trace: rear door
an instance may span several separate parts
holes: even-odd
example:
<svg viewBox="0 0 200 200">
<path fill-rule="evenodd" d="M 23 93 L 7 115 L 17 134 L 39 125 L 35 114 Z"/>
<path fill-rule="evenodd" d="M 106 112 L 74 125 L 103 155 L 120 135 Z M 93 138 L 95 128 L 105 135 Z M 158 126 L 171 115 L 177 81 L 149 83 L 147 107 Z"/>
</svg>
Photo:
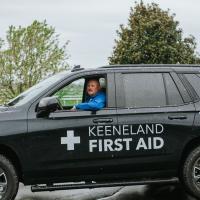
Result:
<svg viewBox="0 0 200 200">
<path fill-rule="evenodd" d="M 163 71 L 158 70 L 150 71 L 151 70 L 133 71 L 123 71 L 125 72 L 115 74 L 116 84 L 117 107 L 118 123 L 118 127 L 121 131 L 118 137 L 127 141 L 124 149 L 116 154 L 115 156 L 119 158 L 118 165 L 120 170 L 124 170 L 127 172 L 146 172 L 158 170 L 163 170 L 166 172 L 175 173 L 175 168 L 177 167 L 184 144 L 190 136 L 191 131 L 194 118 L 194 112 L 195 108 L 190 97 L 176 73 L 167 70 Z"/>
</svg>

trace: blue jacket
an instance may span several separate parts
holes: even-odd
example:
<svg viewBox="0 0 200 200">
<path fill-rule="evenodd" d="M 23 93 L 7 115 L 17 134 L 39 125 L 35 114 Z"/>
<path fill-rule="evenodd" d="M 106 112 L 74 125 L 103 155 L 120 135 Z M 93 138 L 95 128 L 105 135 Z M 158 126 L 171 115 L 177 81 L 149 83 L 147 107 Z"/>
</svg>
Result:
<svg viewBox="0 0 200 200">
<path fill-rule="evenodd" d="M 106 104 L 106 96 L 104 92 L 100 91 L 94 96 L 89 96 L 86 100 L 86 102 L 77 104 L 76 106 L 75 104 L 76 109 L 87 110 L 98 110 L 104 108 Z"/>
</svg>

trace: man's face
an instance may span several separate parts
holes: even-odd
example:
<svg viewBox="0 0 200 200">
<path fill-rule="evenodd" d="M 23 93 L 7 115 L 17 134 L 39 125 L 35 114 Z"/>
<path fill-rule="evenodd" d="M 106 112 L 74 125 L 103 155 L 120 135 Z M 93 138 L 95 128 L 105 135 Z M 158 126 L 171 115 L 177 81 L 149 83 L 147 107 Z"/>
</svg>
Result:
<svg viewBox="0 0 200 200">
<path fill-rule="evenodd" d="M 87 85 L 87 91 L 88 95 L 93 96 L 95 96 L 98 91 L 100 90 L 100 86 L 98 81 L 96 80 L 90 80 Z"/>
</svg>

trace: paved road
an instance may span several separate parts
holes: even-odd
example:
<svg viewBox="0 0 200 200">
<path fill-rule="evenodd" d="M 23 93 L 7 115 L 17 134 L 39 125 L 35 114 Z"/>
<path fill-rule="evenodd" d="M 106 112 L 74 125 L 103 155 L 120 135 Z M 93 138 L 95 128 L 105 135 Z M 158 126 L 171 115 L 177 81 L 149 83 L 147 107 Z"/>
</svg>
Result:
<svg viewBox="0 0 200 200">
<path fill-rule="evenodd" d="M 164 186 L 165 185 L 157 186 L 133 186 L 123 187 L 105 188 L 91 189 L 73 190 L 63 191 L 45 192 L 33 193 L 30 191 L 30 187 L 25 187 L 20 183 L 20 188 L 16 200 L 196 200 L 186 194 L 182 188 L 178 185 L 174 185 Z"/>
</svg>

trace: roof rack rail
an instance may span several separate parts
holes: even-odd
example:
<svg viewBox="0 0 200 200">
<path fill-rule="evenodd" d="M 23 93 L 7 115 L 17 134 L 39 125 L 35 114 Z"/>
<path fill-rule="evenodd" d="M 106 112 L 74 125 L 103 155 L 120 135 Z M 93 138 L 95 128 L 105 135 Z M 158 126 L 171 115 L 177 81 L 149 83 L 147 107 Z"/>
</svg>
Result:
<svg viewBox="0 0 200 200">
<path fill-rule="evenodd" d="M 79 71 L 84 69 L 83 67 L 82 69 L 80 65 L 76 65 L 72 68 L 71 72 Z"/>
<path fill-rule="evenodd" d="M 127 67 L 148 67 L 146 68 L 151 67 L 200 67 L 200 65 L 196 64 L 121 64 L 117 65 L 110 65 L 99 67 L 102 68 L 113 68 L 122 67 L 120 68 Z"/>
</svg>

